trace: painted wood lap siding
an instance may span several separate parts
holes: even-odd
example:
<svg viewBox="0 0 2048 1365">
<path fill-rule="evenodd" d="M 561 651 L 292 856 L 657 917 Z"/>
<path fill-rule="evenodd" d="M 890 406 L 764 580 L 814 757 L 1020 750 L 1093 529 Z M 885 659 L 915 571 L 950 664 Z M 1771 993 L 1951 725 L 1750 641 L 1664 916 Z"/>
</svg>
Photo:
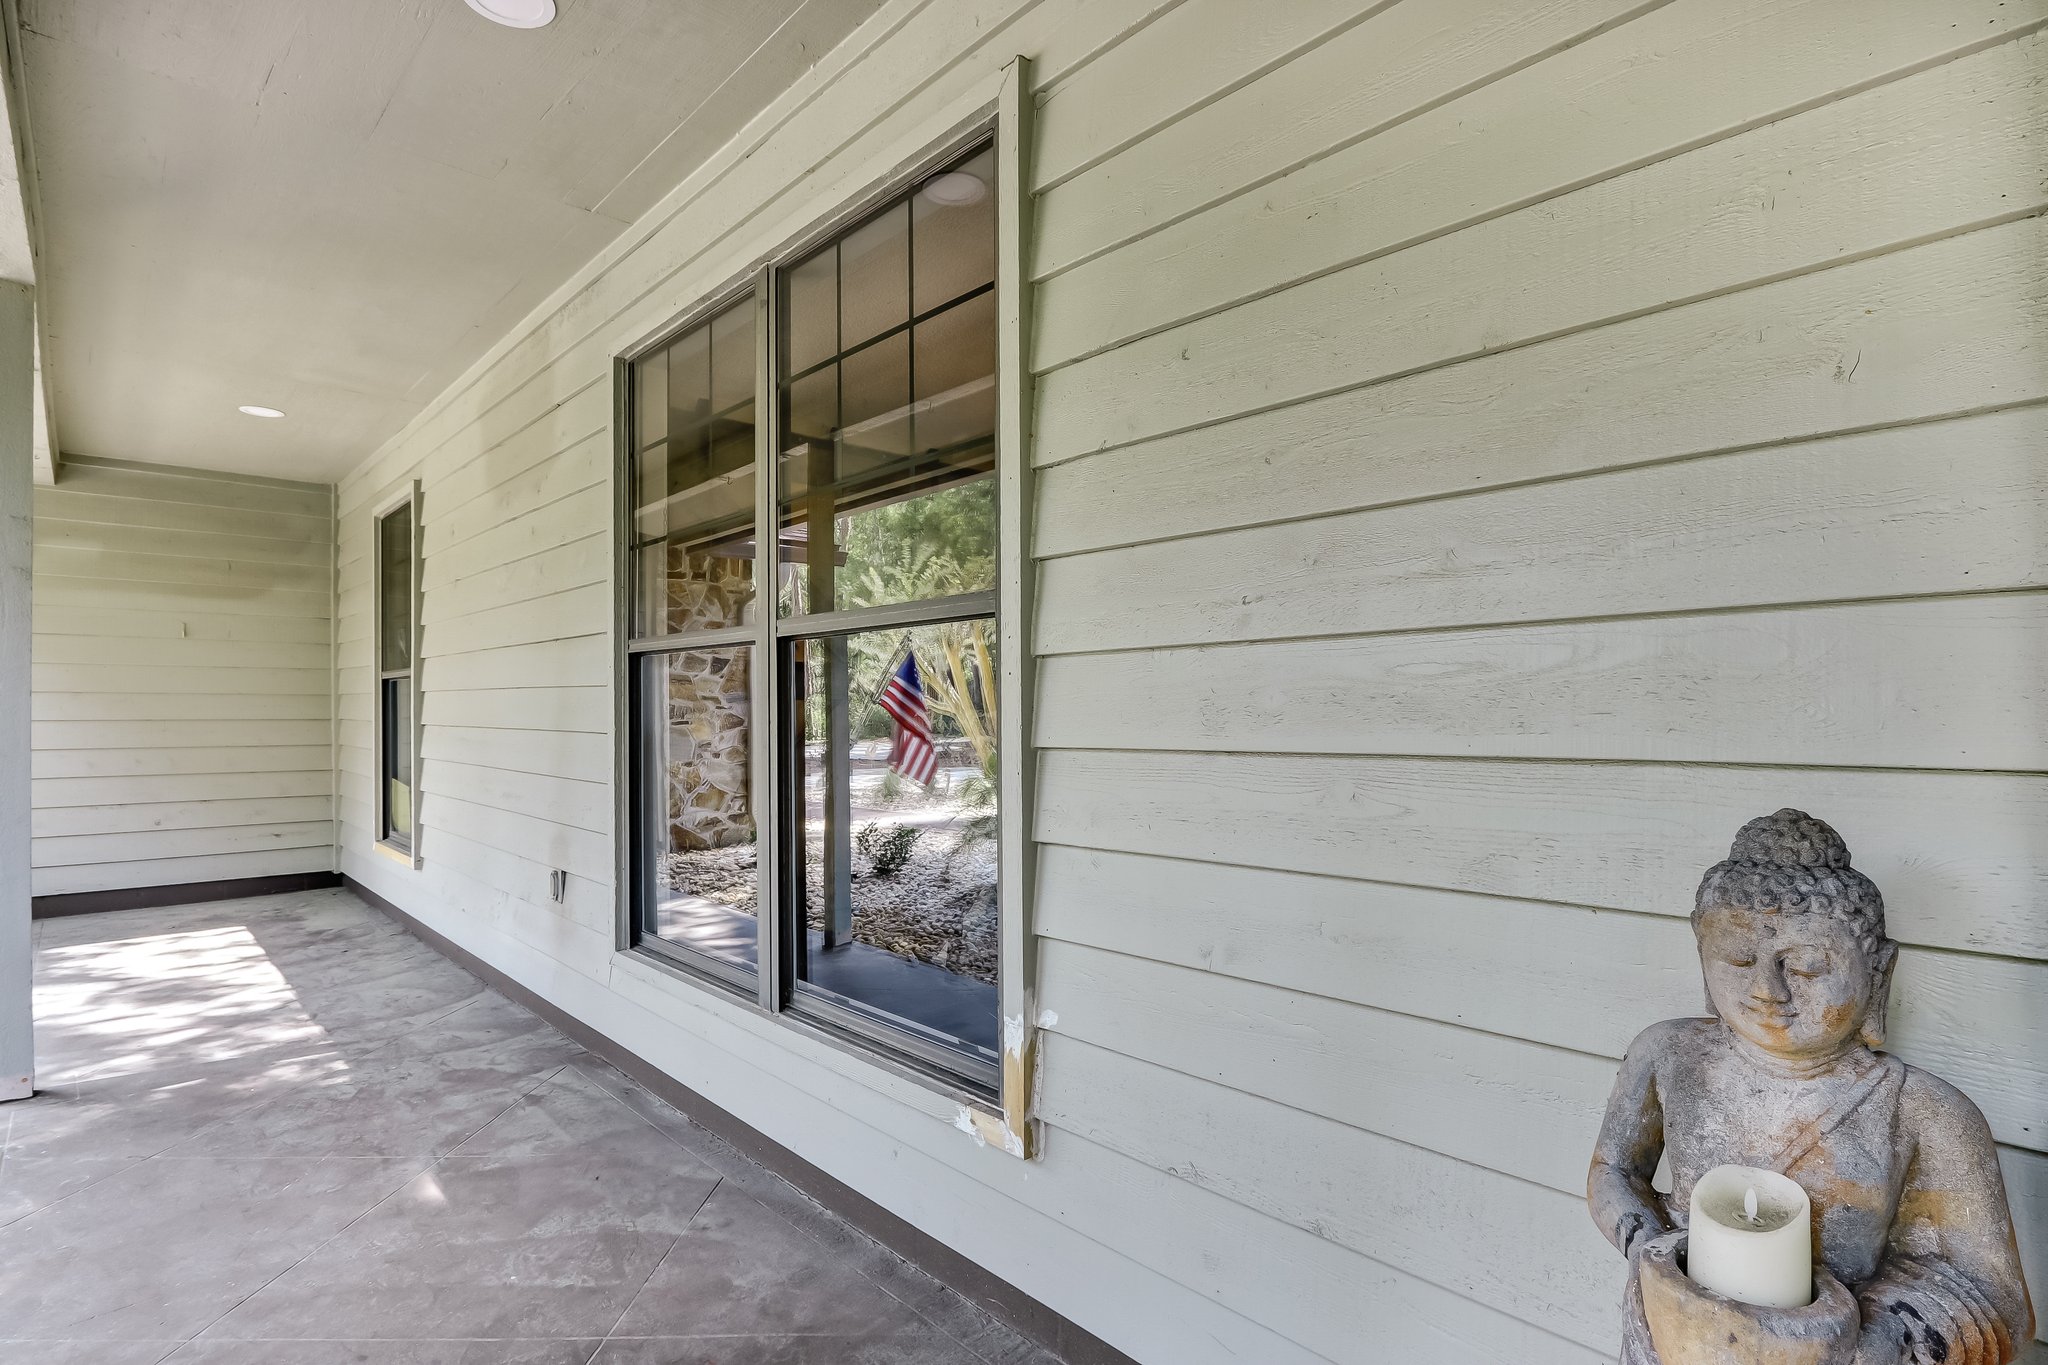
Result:
<svg viewBox="0 0 2048 1365">
<path fill-rule="evenodd" d="M 2048 0 L 1402 0 L 1299 0 L 1247 22 L 1241 0 L 900 0 L 886 7 L 342 485 L 339 566 L 343 863 L 350 873 L 881 1202 L 1144 1360 L 1591 1362 L 1612 1359 L 1620 1266 L 1586 1219 L 1579 1191 L 1614 1058 L 1638 1026 L 1698 1006 L 1686 921 L 1692 883 L 1744 818 L 1790 802 L 1835 820 L 1888 895 L 1905 954 L 1894 1009 L 1898 1050 L 1969 1087 L 1997 1130 L 2037 1291 L 2048 1282 L 2048 893 L 2040 528 L 2048 514 L 2048 239 Z M 938 1099 L 613 953 L 609 745 L 609 358 L 972 112 L 1013 52 L 1035 59 L 1040 117 L 1035 220 L 1042 958 L 1047 1156 L 1029 1167 L 964 1141 Z M 412 872 L 371 854 L 368 511 L 410 477 L 424 482 L 424 868 Z M 570 873 L 566 903 L 547 902 L 548 869 Z"/>
<path fill-rule="evenodd" d="M 1906 955 L 1893 1022 L 1896 1049 L 1967 1086 L 1993 1118 L 2037 1286 L 2048 1276 L 2048 865 L 2041 860 L 2043 525 L 2048 518 L 2043 303 L 2042 7 L 1670 3 L 1473 89 L 1422 89 L 1409 26 L 1460 29 L 1436 54 L 1504 37 L 1474 6 L 1397 6 L 1129 144 L 1047 168 L 1040 321 L 1042 888 L 1049 1120 L 1151 1166 L 1600 1353 L 1611 1346 L 1618 1267 L 1581 1205 L 1586 1158 L 1618 1053 L 1644 1021 L 1699 1009 L 1688 892 L 1742 818 L 1791 802 L 1831 814 L 1889 894 Z"/>
<path fill-rule="evenodd" d="M 68 457 L 57 486 L 34 490 L 33 891 L 44 895 L 329 870 L 334 860 L 331 643 L 332 489 L 319 486 Z"/>
</svg>

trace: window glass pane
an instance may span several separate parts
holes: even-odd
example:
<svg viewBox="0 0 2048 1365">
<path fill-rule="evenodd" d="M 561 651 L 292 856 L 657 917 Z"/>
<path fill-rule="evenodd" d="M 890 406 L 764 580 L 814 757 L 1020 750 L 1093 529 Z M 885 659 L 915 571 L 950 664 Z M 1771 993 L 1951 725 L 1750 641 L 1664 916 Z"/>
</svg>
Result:
<svg viewBox="0 0 2048 1365">
<path fill-rule="evenodd" d="M 994 183 L 995 155 L 990 147 L 949 171 L 929 177 L 910 201 L 914 247 L 914 311 L 920 315 L 994 280 L 996 239 Z"/>
<path fill-rule="evenodd" d="M 839 350 L 849 350 L 871 338 L 909 320 L 909 205 L 903 200 L 847 233 L 839 242 L 840 298 Z"/>
<path fill-rule="evenodd" d="M 669 346 L 666 353 L 666 398 L 668 435 L 685 448 L 693 444 L 692 437 L 700 438 L 711 413 L 711 328 L 703 325 L 680 337 Z"/>
<path fill-rule="evenodd" d="M 380 557 L 379 649 L 381 673 L 410 668 L 412 589 L 412 517 L 409 503 L 386 515 L 378 524 L 378 550 Z"/>
<path fill-rule="evenodd" d="M 846 272 L 844 349 L 807 375 L 796 362 L 797 344 L 787 340 L 780 360 L 783 433 L 778 606 L 784 616 L 885 605 L 991 590 L 995 582 L 994 431 L 997 309 L 991 289 L 994 226 L 984 181 L 949 182 L 945 197 L 962 197 L 962 183 L 983 185 L 983 199 L 975 203 L 931 204 L 932 179 L 840 244 Z M 898 237 L 910 244 L 915 278 L 929 281 L 944 307 L 912 325 L 906 304 L 880 336 L 856 346 L 853 336 L 903 301 L 882 262 L 892 259 Z M 797 307 L 807 264 L 784 278 L 792 313 Z M 930 234 L 900 232 L 912 212 L 936 225 Z M 856 242 L 868 273 L 854 289 Z M 961 170 L 993 171 L 976 157 Z M 867 322 L 855 328 L 856 298 Z"/>
<path fill-rule="evenodd" d="M 751 759 L 750 648 L 739 646 L 645 655 L 638 658 L 642 811 L 643 932 L 725 963 L 752 971 L 756 963 L 758 878 Z"/>
<path fill-rule="evenodd" d="M 838 256 L 836 244 L 826 246 L 782 275 L 785 314 L 783 336 L 788 373 L 799 374 L 834 355 L 838 349 L 838 313 L 837 308 Z"/>
<path fill-rule="evenodd" d="M 636 422 L 655 417 L 661 434 L 656 440 L 636 428 L 633 484 L 634 635 L 643 638 L 747 624 L 754 618 L 755 358 L 753 303 L 747 299 L 675 340 L 663 353 L 637 363 L 635 383 L 645 385 L 635 402 Z M 659 389 L 661 403 L 654 404 L 649 389 Z"/>
<path fill-rule="evenodd" d="M 413 760 L 412 750 L 411 687 L 410 678 L 393 678 L 382 682 L 385 803 L 385 838 L 401 844 L 409 843 L 412 828 Z"/>
<path fill-rule="evenodd" d="M 754 421 L 752 407 L 755 394 L 758 359 L 755 344 L 755 310 L 750 299 L 746 305 L 729 310 L 711 321 L 711 405 L 714 410 L 734 420 L 742 420 L 750 430 Z"/>
<path fill-rule="evenodd" d="M 830 448 L 838 421 L 838 371 L 836 366 L 829 366 L 793 382 L 787 389 L 785 423 L 785 448 L 792 453 L 788 462 L 799 480 L 811 463 L 803 446 Z"/>
<path fill-rule="evenodd" d="M 667 432 L 667 358 L 664 352 L 639 361 L 634 366 L 634 404 L 633 417 L 636 443 L 641 448 L 648 448 L 665 439 Z"/>
<path fill-rule="evenodd" d="M 888 477 L 909 452 L 911 371 L 909 333 L 898 332 L 846 357 L 840 365 L 839 476 L 844 482 Z"/>
<path fill-rule="evenodd" d="M 791 642 L 792 750 L 803 801 L 788 801 L 794 908 L 791 918 L 798 979 L 831 997 L 971 1059 L 992 1063 L 996 1057 L 998 956 L 995 635 L 991 618 Z"/>
<path fill-rule="evenodd" d="M 983 293 L 918 324 L 914 332 L 916 449 L 938 452 L 957 463 L 992 459 L 995 422 L 996 312 L 994 293 Z"/>
</svg>

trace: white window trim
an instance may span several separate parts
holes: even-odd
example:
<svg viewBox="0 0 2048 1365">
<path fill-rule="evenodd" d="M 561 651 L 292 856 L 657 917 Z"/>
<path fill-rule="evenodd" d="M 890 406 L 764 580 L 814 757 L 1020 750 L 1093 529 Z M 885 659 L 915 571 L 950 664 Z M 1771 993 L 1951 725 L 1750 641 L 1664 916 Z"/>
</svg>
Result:
<svg viewBox="0 0 2048 1365">
<path fill-rule="evenodd" d="M 1029 59 L 1019 56 L 1003 72 L 996 117 L 998 244 L 998 594 L 999 752 L 1013 757 L 999 771 L 999 810 L 1005 813 L 998 868 L 1000 993 L 1001 1059 L 1000 1111 L 985 1125 L 969 1110 L 978 1136 L 1025 1160 L 1037 1155 L 1040 1134 L 1031 1114 L 1037 1078 L 1036 938 L 1033 926 L 1038 848 L 1034 837 L 1037 755 L 1031 746 L 1037 666 L 1031 650 L 1036 575 L 1033 542 L 1032 420 L 1035 400 L 1030 371 L 1029 232 L 1033 221 L 1030 177 L 1033 101 Z"/>
<path fill-rule="evenodd" d="M 655 329 L 614 345 L 614 667 L 615 803 L 618 861 L 615 951 L 637 968 L 653 968 L 659 980 L 690 983 L 692 1003 L 727 1001 L 824 1043 L 864 1066 L 947 1096 L 956 1103 L 955 1125 L 990 1146 L 1027 1161 L 1042 1154 L 1040 1128 L 1032 1115 L 1037 1066 L 1036 947 L 1033 920 L 1037 847 L 1033 832 L 1036 756 L 1030 745 L 1037 661 L 1028 652 L 1036 570 L 1031 554 L 1033 486 L 1030 452 L 1033 395 L 1028 364 L 1028 248 L 1032 101 L 1029 60 L 1019 55 L 1002 70 L 992 101 L 963 126 L 957 125 L 858 198 L 786 241 L 739 280 L 706 294 L 703 302 Z M 630 713 L 631 576 L 623 548 L 633 509 L 627 478 L 631 423 L 622 377 L 634 361 L 754 290 L 758 343 L 768 355 L 775 271 L 912 186 L 931 166 L 992 135 L 997 164 L 998 417 L 997 421 L 998 551 L 997 610 L 1001 835 L 998 854 L 999 940 L 998 1000 L 1000 1061 L 995 1101 L 783 1010 L 772 996 L 769 971 L 760 973 L 761 993 L 749 1002 L 730 988 L 635 945 L 634 719 Z M 755 790 L 776 792 L 775 669 L 756 664 Z M 779 815 L 772 811 L 758 823 L 761 867 L 775 867 Z M 761 663 L 774 658 L 773 614 L 762 613 L 761 627 L 748 639 Z M 762 953 L 765 960 L 780 924 L 779 906 L 763 906 Z M 757 374 L 758 402 L 770 402 L 774 375 Z M 757 497 L 764 502 L 774 496 L 773 477 L 757 478 Z M 773 603 L 773 592 L 757 584 L 760 600 Z"/>
<path fill-rule="evenodd" d="M 371 648 L 370 693 L 373 734 L 372 745 L 374 850 L 386 857 L 416 870 L 422 866 L 421 843 L 422 709 L 421 610 L 423 599 L 421 584 L 422 553 L 421 484 L 414 478 L 400 491 L 374 507 L 370 519 L 371 587 Z M 410 749 L 413 759 L 411 819 L 408 834 L 410 849 L 391 844 L 384 833 L 386 792 L 384 766 L 386 723 L 382 701 L 383 591 L 382 527 L 387 516 L 403 507 L 410 510 L 411 544 L 409 548 L 411 587 L 408 626 Z"/>
</svg>

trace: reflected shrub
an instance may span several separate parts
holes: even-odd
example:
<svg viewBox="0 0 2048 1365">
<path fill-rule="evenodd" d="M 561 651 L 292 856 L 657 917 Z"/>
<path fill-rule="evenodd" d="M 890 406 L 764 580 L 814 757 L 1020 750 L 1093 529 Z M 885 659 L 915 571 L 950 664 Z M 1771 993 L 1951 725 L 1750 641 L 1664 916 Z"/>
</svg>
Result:
<svg viewBox="0 0 2048 1365">
<path fill-rule="evenodd" d="M 859 853 L 866 858 L 877 876 L 893 876 L 907 865 L 924 830 L 920 827 L 909 825 L 888 825 L 869 823 L 857 829 L 854 842 Z"/>
</svg>

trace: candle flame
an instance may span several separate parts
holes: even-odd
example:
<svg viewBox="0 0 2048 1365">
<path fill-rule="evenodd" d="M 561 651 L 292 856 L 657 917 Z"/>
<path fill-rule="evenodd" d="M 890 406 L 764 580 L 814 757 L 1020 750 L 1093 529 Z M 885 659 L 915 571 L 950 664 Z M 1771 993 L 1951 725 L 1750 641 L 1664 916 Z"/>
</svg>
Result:
<svg viewBox="0 0 2048 1365">
<path fill-rule="evenodd" d="M 1756 1189 L 1752 1186 L 1747 1189 L 1744 1198 L 1744 1212 L 1745 1220 L 1753 1224 L 1759 1222 L 1758 1207 L 1758 1199 Z"/>
</svg>

